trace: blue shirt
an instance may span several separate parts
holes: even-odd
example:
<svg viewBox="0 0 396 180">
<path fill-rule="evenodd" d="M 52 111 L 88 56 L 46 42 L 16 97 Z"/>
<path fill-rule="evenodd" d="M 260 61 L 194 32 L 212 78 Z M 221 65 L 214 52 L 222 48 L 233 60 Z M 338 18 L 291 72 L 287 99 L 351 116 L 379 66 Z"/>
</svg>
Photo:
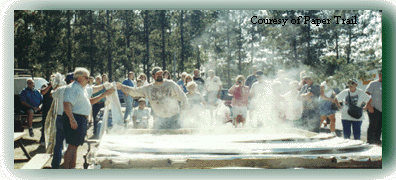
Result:
<svg viewBox="0 0 396 180">
<path fill-rule="evenodd" d="M 186 86 L 184 86 L 184 82 L 181 78 L 177 83 L 178 85 L 182 86 L 182 89 L 184 93 L 187 93 L 188 92 L 186 88 Z"/>
<path fill-rule="evenodd" d="M 177 80 L 177 84 L 179 85 L 183 85 L 184 83 L 184 82 L 181 78 L 178 82 Z"/>
<path fill-rule="evenodd" d="M 122 84 L 127 86 L 134 87 L 134 83 L 133 80 L 125 79 L 122 83 Z"/>
<path fill-rule="evenodd" d="M 122 83 L 122 84 L 127 86 L 134 87 L 134 83 L 133 80 L 131 80 L 129 78 L 125 79 Z"/>
<path fill-rule="evenodd" d="M 41 103 L 42 103 L 43 99 L 42 95 L 37 91 L 39 90 L 34 89 L 32 90 L 28 88 L 25 88 L 25 89 L 21 91 L 20 96 L 20 100 L 21 102 L 24 101 L 31 106 L 34 107 L 38 108 Z"/>
<path fill-rule="evenodd" d="M 90 103 L 90 99 L 92 90 L 91 91 L 92 87 L 84 87 L 76 81 L 66 87 L 64 94 L 64 102 L 70 102 L 72 106 L 72 112 L 76 114 L 88 116 L 91 112 L 92 107 Z"/>
</svg>

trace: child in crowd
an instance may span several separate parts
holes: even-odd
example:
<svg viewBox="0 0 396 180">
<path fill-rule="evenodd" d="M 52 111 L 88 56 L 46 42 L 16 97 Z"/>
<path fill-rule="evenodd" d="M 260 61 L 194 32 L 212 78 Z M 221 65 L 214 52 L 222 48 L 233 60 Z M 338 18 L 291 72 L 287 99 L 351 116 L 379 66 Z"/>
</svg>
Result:
<svg viewBox="0 0 396 180">
<path fill-rule="evenodd" d="M 150 117 L 149 107 L 148 109 L 146 106 L 146 102 L 145 98 L 140 98 L 138 101 L 139 105 L 138 107 L 134 109 L 133 114 L 133 120 L 134 128 L 137 129 L 147 129 L 149 124 L 148 121 Z"/>
</svg>

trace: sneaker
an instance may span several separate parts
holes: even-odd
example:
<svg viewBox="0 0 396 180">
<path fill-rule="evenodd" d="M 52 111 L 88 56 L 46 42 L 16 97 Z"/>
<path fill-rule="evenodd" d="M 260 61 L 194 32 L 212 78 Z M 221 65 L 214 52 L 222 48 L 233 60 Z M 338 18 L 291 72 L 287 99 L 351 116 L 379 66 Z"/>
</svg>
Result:
<svg viewBox="0 0 396 180">
<path fill-rule="evenodd" d="M 29 136 L 32 137 L 34 136 L 34 133 L 32 128 L 29 128 Z"/>
</svg>

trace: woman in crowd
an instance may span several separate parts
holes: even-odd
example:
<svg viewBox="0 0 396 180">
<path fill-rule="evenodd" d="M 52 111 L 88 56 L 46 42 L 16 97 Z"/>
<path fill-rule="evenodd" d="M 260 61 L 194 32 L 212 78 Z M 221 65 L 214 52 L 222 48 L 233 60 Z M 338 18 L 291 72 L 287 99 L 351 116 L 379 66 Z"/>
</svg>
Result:
<svg viewBox="0 0 396 180">
<path fill-rule="evenodd" d="M 141 79 L 143 83 L 143 87 L 144 86 L 149 84 L 147 80 L 147 76 L 143 73 L 141 73 L 138 78 L 139 79 Z"/>
<path fill-rule="evenodd" d="M 186 75 L 185 79 L 185 83 L 184 83 L 182 91 L 183 90 L 186 94 L 188 92 L 187 88 L 186 88 L 188 83 L 193 81 L 193 79 L 191 75 Z"/>
<path fill-rule="evenodd" d="M 203 109 L 206 104 L 206 102 L 203 97 L 200 93 L 196 91 L 197 85 L 195 82 L 190 82 L 187 84 L 187 88 L 188 92 L 187 91 L 186 95 L 189 100 L 190 105 L 194 108 L 192 109 L 196 109 L 195 106 L 200 108 Z"/>
<path fill-rule="evenodd" d="M 339 102 L 343 102 L 343 106 L 341 112 L 341 116 L 343 128 L 343 134 L 345 139 L 350 139 L 351 133 L 351 127 L 352 125 L 353 135 L 355 140 L 359 140 L 360 139 L 361 131 L 362 120 L 364 119 L 364 116 L 358 117 L 353 117 L 349 114 L 354 112 L 348 112 L 349 108 L 353 109 L 352 106 L 356 106 L 362 109 L 364 105 L 368 103 L 371 103 L 371 99 L 369 95 L 367 94 L 362 90 L 358 88 L 357 87 L 358 83 L 356 79 L 352 79 L 347 82 L 349 83 L 348 84 L 349 88 L 342 91 L 336 96 L 335 100 L 339 108 L 340 106 Z"/>
<path fill-rule="evenodd" d="M 164 69 L 163 74 L 164 79 L 172 80 L 171 77 L 170 73 L 168 72 L 170 71 L 165 70 Z"/>
<path fill-rule="evenodd" d="M 239 127 L 238 126 L 240 122 L 244 126 L 246 122 L 247 113 L 247 109 L 249 93 L 249 87 L 244 85 L 245 81 L 245 77 L 242 75 L 238 75 L 235 83 L 228 91 L 229 93 L 233 95 L 232 102 L 231 101 L 232 106 L 233 116 L 234 116 L 233 123 L 235 127 Z"/>
<path fill-rule="evenodd" d="M 320 110 L 321 120 L 321 125 L 323 122 L 324 126 L 327 126 L 327 122 L 324 122 L 325 119 L 329 118 L 330 122 L 330 128 L 331 134 L 336 135 L 335 132 L 335 120 L 336 122 L 335 115 L 336 111 L 332 109 L 332 104 L 335 103 L 335 99 L 331 98 L 336 95 L 330 86 L 332 85 L 333 81 L 333 77 L 331 76 L 321 83 L 320 88 L 319 106 Z"/>
<path fill-rule="evenodd" d="M 187 84 L 187 88 L 188 92 L 186 94 L 187 97 L 189 102 L 189 110 L 187 114 L 187 119 L 188 119 L 192 122 L 191 127 L 197 127 L 197 125 L 201 126 L 205 126 L 207 124 L 205 121 L 205 108 L 206 102 L 203 97 L 197 90 L 197 84 L 193 81 L 192 81 Z"/>
</svg>

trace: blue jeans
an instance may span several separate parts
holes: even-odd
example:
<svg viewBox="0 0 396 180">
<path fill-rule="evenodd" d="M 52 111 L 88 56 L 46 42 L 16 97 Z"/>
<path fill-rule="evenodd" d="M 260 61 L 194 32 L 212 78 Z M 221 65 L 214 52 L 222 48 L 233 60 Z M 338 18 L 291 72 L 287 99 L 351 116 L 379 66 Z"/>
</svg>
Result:
<svg viewBox="0 0 396 180">
<path fill-rule="evenodd" d="M 129 115 L 132 114 L 133 110 L 133 106 L 134 100 L 131 96 L 127 95 L 125 100 L 126 106 L 124 117 L 124 120 L 126 120 Z"/>
<path fill-rule="evenodd" d="M 351 133 L 351 125 L 352 127 L 353 133 L 355 141 L 356 140 L 360 140 L 361 130 L 362 121 L 358 121 L 342 120 L 343 130 L 344 139 L 350 139 Z"/>
<path fill-rule="evenodd" d="M 53 158 L 51 163 L 52 169 L 59 169 L 59 167 L 62 157 L 62 153 L 64 138 L 65 140 L 63 128 L 62 117 L 61 115 L 58 115 L 56 119 L 56 139 L 54 148 L 53 153 Z"/>
</svg>

